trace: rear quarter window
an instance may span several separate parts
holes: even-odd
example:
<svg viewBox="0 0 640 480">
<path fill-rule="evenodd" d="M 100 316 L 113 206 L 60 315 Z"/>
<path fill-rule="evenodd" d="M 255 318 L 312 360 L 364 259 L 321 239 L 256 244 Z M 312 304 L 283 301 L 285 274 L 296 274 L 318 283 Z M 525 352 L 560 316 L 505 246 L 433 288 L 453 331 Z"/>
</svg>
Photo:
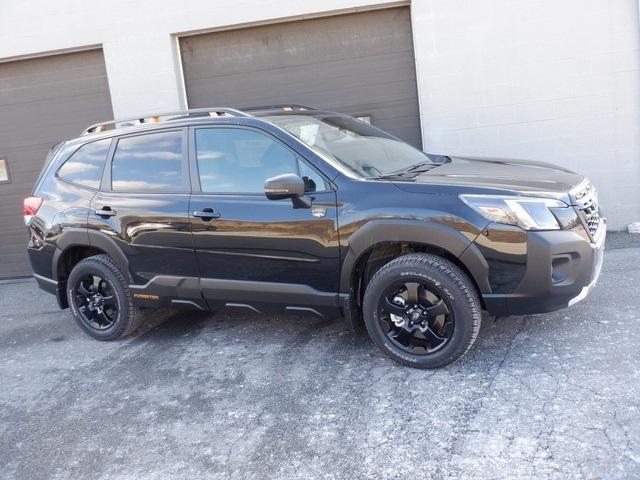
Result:
<svg viewBox="0 0 640 480">
<path fill-rule="evenodd" d="M 107 156 L 111 143 L 111 139 L 104 139 L 98 141 L 85 144 L 73 153 L 58 170 L 58 177 L 69 182 L 95 189 L 99 188 Z"/>
</svg>

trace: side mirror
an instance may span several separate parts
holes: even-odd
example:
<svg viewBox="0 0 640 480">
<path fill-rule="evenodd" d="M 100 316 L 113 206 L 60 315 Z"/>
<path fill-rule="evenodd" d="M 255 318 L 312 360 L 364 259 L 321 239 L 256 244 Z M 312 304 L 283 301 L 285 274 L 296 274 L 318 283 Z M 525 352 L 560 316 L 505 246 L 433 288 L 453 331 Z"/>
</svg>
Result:
<svg viewBox="0 0 640 480">
<path fill-rule="evenodd" d="M 299 176 L 295 174 L 289 173 L 270 178 L 265 181 L 264 189 L 266 197 L 271 200 L 275 200 L 287 198 L 291 198 L 294 208 L 310 208 L 312 202 L 310 198 L 305 196 L 305 181 Z"/>
<path fill-rule="evenodd" d="M 289 173 L 266 179 L 264 187 L 265 194 L 268 199 L 274 200 L 286 198 L 298 198 L 304 196 L 305 190 L 305 183 L 303 179 L 295 174 Z"/>
</svg>

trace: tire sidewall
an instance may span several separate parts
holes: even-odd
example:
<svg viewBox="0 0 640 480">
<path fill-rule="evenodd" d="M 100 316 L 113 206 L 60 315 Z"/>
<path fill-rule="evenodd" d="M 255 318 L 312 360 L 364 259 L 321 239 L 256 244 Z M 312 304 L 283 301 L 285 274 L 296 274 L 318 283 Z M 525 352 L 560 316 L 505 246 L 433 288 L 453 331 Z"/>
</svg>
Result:
<svg viewBox="0 0 640 480">
<path fill-rule="evenodd" d="M 436 368 L 451 363 L 457 359 L 466 351 L 468 343 L 472 341 L 474 330 L 473 320 L 472 316 L 479 313 L 474 312 L 465 295 L 454 279 L 436 267 L 429 267 L 417 265 L 408 266 L 399 264 L 379 275 L 374 277 L 367 287 L 364 298 L 363 307 L 366 328 L 374 343 L 394 359 L 406 365 L 425 368 Z M 454 327 L 452 336 L 444 346 L 437 351 L 427 355 L 411 354 L 401 349 L 393 343 L 384 332 L 380 321 L 378 309 L 380 298 L 389 285 L 400 278 L 407 282 L 414 281 L 435 287 L 446 301 L 448 307 L 453 310 L 454 318 Z"/>
<path fill-rule="evenodd" d="M 125 320 L 128 314 L 128 306 L 125 300 L 126 296 L 126 291 L 117 277 L 108 267 L 97 261 L 89 258 L 78 263 L 73 269 L 67 282 L 67 298 L 73 317 L 79 325 L 86 333 L 95 338 L 101 340 L 110 340 L 118 337 L 124 326 Z M 96 274 L 106 279 L 112 287 L 115 295 L 118 309 L 118 314 L 116 319 L 112 326 L 104 330 L 97 330 L 87 325 L 78 311 L 76 303 L 74 291 L 77 281 L 83 276 L 89 274 Z"/>
</svg>

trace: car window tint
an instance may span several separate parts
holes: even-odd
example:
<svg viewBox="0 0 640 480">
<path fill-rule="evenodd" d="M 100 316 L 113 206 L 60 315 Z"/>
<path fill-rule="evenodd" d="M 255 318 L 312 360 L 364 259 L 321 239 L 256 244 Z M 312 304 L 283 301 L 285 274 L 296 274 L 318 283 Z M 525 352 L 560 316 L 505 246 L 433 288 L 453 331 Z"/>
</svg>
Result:
<svg viewBox="0 0 640 480">
<path fill-rule="evenodd" d="M 184 191 L 184 185 L 182 171 L 182 133 L 178 131 L 155 133 L 119 139 L 112 163 L 112 190 L 123 192 L 143 192 L 147 191 L 164 192 Z"/>
<path fill-rule="evenodd" d="M 253 130 L 237 128 L 196 129 L 196 154 L 202 192 L 227 193 L 263 193 L 265 180 L 284 173 L 299 173 L 296 159 L 293 153 L 268 135 Z"/>
<path fill-rule="evenodd" d="M 79 148 L 61 167 L 58 171 L 58 176 L 67 181 L 92 188 L 98 189 L 100 185 L 106 159 L 111 142 L 110 138 L 86 144 Z"/>
</svg>

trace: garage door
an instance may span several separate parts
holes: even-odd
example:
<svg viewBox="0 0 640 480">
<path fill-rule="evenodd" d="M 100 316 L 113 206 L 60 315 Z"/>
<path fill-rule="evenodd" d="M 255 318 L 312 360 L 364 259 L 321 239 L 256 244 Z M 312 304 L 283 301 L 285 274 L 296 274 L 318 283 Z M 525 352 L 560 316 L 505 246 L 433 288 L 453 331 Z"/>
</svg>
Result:
<svg viewBox="0 0 640 480">
<path fill-rule="evenodd" d="M 113 118 L 103 55 L 101 50 L 87 51 L 5 63 L 0 64 L 0 278 L 30 274 L 30 270 L 25 251 L 27 235 L 22 216 L 22 200 L 30 192 L 39 173 L 48 150 L 55 143 L 78 135 L 83 128 L 98 121 Z M 6 173 L 1 165 L 6 164 Z"/>
<path fill-rule="evenodd" d="M 420 128 L 410 14 L 409 7 L 403 7 L 204 34 L 181 38 L 180 44 L 188 103 L 190 107 L 267 105 L 297 103 L 370 118 L 371 122 L 416 146 L 421 146 Z"/>
</svg>

